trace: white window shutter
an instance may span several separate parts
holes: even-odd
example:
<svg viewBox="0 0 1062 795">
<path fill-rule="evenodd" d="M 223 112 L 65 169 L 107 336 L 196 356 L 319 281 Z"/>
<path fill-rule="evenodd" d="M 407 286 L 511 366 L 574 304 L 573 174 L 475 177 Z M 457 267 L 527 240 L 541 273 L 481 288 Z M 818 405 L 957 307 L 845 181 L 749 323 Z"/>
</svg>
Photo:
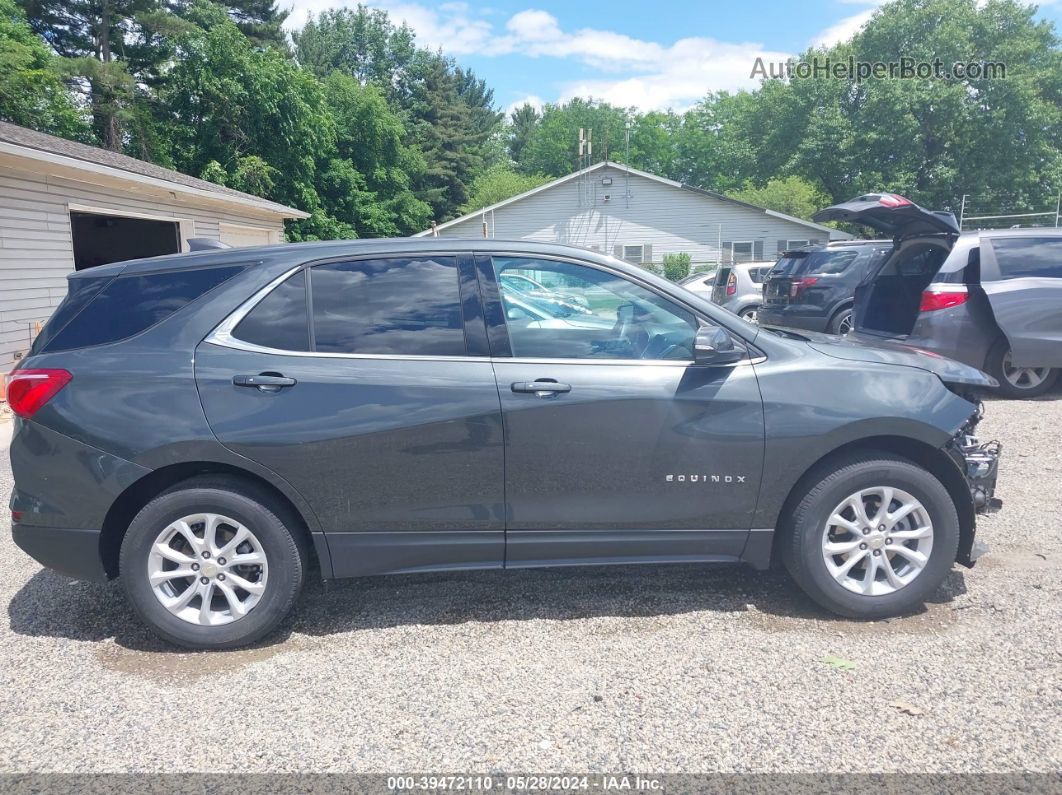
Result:
<svg viewBox="0 0 1062 795">
<path fill-rule="evenodd" d="M 623 259 L 623 249 L 622 245 L 618 244 L 614 245 L 613 252 L 614 257 L 618 259 Z"/>
<path fill-rule="evenodd" d="M 642 260 L 644 264 L 652 263 L 653 259 L 652 252 L 652 244 L 643 244 L 643 256 Z"/>
</svg>

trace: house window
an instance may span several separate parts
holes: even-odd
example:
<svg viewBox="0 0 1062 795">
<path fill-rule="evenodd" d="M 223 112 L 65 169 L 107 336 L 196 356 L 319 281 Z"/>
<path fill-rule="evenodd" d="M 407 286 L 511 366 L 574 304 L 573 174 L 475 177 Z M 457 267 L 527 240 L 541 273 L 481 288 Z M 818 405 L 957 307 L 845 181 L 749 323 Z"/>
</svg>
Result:
<svg viewBox="0 0 1062 795">
<path fill-rule="evenodd" d="M 804 247 L 809 245 L 810 241 L 806 239 L 799 239 L 795 240 L 791 239 L 787 241 L 786 250 L 791 250 Z"/>
<path fill-rule="evenodd" d="M 643 263 L 644 251 L 644 245 L 623 245 L 623 259 L 629 263 L 641 265 Z"/>
<path fill-rule="evenodd" d="M 741 242 L 733 242 L 732 246 L 733 262 L 745 262 L 752 261 L 753 257 L 753 241 L 743 241 Z"/>
</svg>

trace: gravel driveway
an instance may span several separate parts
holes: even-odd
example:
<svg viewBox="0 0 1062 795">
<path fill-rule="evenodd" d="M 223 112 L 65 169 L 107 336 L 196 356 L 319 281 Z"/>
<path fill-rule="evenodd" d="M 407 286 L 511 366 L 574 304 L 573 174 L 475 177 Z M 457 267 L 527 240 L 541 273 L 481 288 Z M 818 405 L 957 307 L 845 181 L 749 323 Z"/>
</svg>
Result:
<svg viewBox="0 0 1062 795">
<path fill-rule="evenodd" d="M 922 614 L 869 624 L 832 618 L 803 598 L 785 575 L 691 566 L 476 573 L 372 578 L 306 589 L 289 629 L 255 649 L 221 653 L 180 653 L 163 646 L 140 627 L 118 586 L 74 582 L 43 570 L 12 544 L 5 509 L 0 520 L 0 771 L 369 771 L 373 772 L 604 771 L 1056 771 L 1062 768 L 1062 647 L 1059 628 L 1062 617 L 1062 390 L 1033 402 L 989 401 L 981 435 L 1006 445 L 999 491 L 1005 510 L 981 521 L 981 536 L 993 550 L 973 571 L 957 568 Z M 5 451 L 0 464 L 0 491 L 5 505 L 12 481 Z"/>
</svg>

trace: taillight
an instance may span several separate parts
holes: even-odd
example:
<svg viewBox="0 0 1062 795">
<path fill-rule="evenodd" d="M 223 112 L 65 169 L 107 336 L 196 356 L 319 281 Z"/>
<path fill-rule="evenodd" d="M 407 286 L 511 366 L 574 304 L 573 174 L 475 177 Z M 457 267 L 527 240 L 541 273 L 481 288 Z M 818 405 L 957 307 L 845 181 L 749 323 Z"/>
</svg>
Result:
<svg viewBox="0 0 1062 795">
<path fill-rule="evenodd" d="M 966 285 L 932 284 L 923 291 L 919 311 L 934 311 L 964 304 L 968 299 L 968 291 Z"/>
<path fill-rule="evenodd" d="M 22 419 L 29 419 L 71 380 L 72 376 L 68 371 L 61 369 L 25 369 L 12 372 L 6 376 L 7 398 L 12 411 Z"/>
<path fill-rule="evenodd" d="M 879 199 L 879 203 L 886 207 L 892 208 L 912 205 L 911 201 L 905 197 L 895 194 L 882 194 Z"/>
<path fill-rule="evenodd" d="M 803 277 L 792 281 L 790 285 L 790 298 L 796 298 L 804 288 L 811 286 L 817 283 L 818 279 L 815 277 Z"/>
<path fill-rule="evenodd" d="M 736 294 L 737 288 L 737 279 L 735 273 L 731 272 L 729 275 L 726 287 L 726 294 L 728 297 Z"/>
</svg>

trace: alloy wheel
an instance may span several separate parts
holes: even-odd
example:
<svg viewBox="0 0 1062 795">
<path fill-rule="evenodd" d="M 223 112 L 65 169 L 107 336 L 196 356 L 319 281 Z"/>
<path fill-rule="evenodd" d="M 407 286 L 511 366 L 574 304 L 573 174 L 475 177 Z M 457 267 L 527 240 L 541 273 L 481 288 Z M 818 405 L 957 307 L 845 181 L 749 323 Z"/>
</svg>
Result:
<svg viewBox="0 0 1062 795">
<path fill-rule="evenodd" d="M 756 324 L 758 321 L 758 310 L 755 308 L 750 308 L 743 311 L 740 316 L 743 319 L 751 323 Z"/>
<path fill-rule="evenodd" d="M 842 336 L 847 335 L 852 329 L 853 312 L 847 310 L 841 317 L 838 324 L 838 334 Z"/>
<path fill-rule="evenodd" d="M 893 593 L 910 584 L 924 569 L 929 560 L 933 543 L 933 527 L 928 511 L 919 500 L 909 493 L 895 487 L 882 486 L 863 489 L 845 498 L 831 513 L 822 532 L 822 553 L 827 569 L 833 578 L 846 589 L 866 596 L 880 596 Z"/>
<path fill-rule="evenodd" d="M 243 617 L 259 603 L 267 587 L 268 565 L 263 547 L 251 530 L 232 518 L 214 513 L 200 513 L 183 517 L 166 526 L 157 536 L 148 558 L 147 574 L 154 595 L 170 613 L 189 623 L 205 626 L 215 626 L 230 623 Z"/>
<path fill-rule="evenodd" d="M 1008 350 L 1002 361 L 1002 372 L 1004 377 L 1010 385 L 1017 389 L 1029 390 L 1037 388 L 1050 376 L 1051 368 L 1016 367 L 1012 364 L 1012 352 Z"/>
</svg>

